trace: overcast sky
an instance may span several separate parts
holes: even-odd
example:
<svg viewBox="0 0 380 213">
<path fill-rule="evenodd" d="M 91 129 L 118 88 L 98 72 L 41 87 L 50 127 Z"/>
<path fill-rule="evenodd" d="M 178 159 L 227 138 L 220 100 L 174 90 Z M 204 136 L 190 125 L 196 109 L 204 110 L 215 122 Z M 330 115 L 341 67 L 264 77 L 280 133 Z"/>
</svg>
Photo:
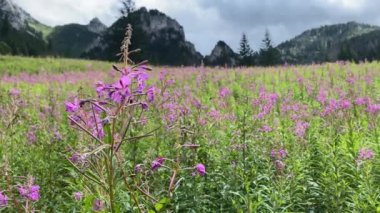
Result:
<svg viewBox="0 0 380 213">
<path fill-rule="evenodd" d="M 380 26 L 380 0 L 135 0 L 137 7 L 144 6 L 150 9 L 157 9 L 177 20 L 184 28 L 187 40 L 191 41 L 203 55 L 209 54 L 218 40 L 223 40 L 237 52 L 242 32 L 246 33 L 252 48 L 258 50 L 266 28 L 269 29 L 274 43 L 277 44 L 293 37 L 307 29 L 322 25 L 354 21 L 372 24 Z M 13 0 L 39 21 L 51 26 L 73 23 L 87 24 L 93 17 L 97 17 L 107 25 L 111 25 L 118 17 L 118 0 Z"/>
</svg>

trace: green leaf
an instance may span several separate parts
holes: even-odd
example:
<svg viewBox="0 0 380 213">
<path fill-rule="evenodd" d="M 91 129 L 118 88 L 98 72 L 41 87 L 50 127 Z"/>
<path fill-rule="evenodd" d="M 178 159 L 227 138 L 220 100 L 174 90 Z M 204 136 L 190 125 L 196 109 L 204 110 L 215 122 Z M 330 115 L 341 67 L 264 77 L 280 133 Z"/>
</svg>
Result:
<svg viewBox="0 0 380 213">
<path fill-rule="evenodd" d="M 166 198 L 162 198 L 157 204 L 156 202 L 154 209 L 155 207 L 155 212 L 159 212 L 165 208 L 165 205 L 166 207 L 168 203 L 169 205 L 170 199 L 165 197 Z"/>
</svg>

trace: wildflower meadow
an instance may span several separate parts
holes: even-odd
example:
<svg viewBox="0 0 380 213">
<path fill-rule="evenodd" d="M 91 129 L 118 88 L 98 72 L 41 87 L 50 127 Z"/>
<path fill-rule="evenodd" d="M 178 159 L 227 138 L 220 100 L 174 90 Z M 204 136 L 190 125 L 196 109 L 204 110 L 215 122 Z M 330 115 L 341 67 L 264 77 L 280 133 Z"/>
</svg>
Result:
<svg viewBox="0 0 380 213">
<path fill-rule="evenodd" d="M 14 73 L 9 70 L 0 75 L 0 172 L 0 212 L 380 212 L 380 161 L 379 156 L 380 64 L 376 62 L 356 64 L 338 62 L 318 65 L 239 68 L 175 67 L 147 67 L 145 63 L 134 65 L 124 63 L 113 66 L 105 63 L 99 68 L 92 66 L 87 70 L 55 70 L 47 65 L 38 72 L 19 71 Z M 16 58 L 22 63 L 23 58 Z"/>
</svg>

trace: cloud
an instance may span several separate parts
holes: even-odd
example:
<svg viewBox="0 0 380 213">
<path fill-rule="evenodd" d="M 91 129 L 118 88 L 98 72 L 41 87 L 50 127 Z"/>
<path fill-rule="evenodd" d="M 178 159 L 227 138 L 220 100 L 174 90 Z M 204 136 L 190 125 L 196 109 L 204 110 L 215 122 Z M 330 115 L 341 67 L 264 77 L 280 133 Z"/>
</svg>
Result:
<svg viewBox="0 0 380 213">
<path fill-rule="evenodd" d="M 35 18 L 41 22 L 48 25 L 52 26 L 65 24 L 70 23 L 74 23 L 87 24 L 92 18 L 97 17 L 101 19 L 105 23 L 109 25 L 118 18 L 118 0 L 32 0 L 12 0 L 16 3 L 23 8 Z"/>
<path fill-rule="evenodd" d="M 202 54 L 209 54 L 218 40 L 223 40 L 237 52 L 242 32 L 246 33 L 252 47 L 256 50 L 260 48 L 261 41 L 264 35 L 265 29 L 269 29 L 275 45 L 289 39 L 308 29 L 322 25 L 354 21 L 372 24 L 380 24 L 380 15 L 378 11 L 380 0 L 258 0 L 139 0 L 135 0 L 138 7 L 143 6 L 152 9 L 158 9 L 175 19 L 184 27 L 187 40 L 191 41 Z M 13 0 L 42 22 L 51 25 L 63 24 L 73 22 L 85 24 L 95 16 L 99 17 L 103 22 L 109 25 L 118 18 L 118 0 Z"/>
</svg>

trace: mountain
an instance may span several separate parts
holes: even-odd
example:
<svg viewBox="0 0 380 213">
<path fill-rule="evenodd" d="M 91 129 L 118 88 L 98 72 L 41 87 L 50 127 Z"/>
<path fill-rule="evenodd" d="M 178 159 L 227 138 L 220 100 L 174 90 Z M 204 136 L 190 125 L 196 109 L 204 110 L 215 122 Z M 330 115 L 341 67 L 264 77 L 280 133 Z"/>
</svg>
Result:
<svg viewBox="0 0 380 213">
<path fill-rule="evenodd" d="M 213 49 L 210 55 L 206 56 L 204 60 L 205 65 L 212 66 L 226 66 L 224 65 L 230 66 L 228 67 L 234 66 L 237 64 L 237 60 L 238 58 L 236 53 L 223 41 L 218 41 L 214 48 Z"/>
<path fill-rule="evenodd" d="M 69 24 L 55 27 L 51 33 L 48 37 L 48 41 L 50 53 L 59 56 L 74 58 L 78 58 L 85 52 L 92 48 L 94 46 L 98 44 L 101 34 L 106 31 L 107 27 L 97 18 L 93 18 L 88 25 L 73 24 Z"/>
<path fill-rule="evenodd" d="M 306 31 L 290 40 L 282 43 L 277 46 L 281 53 L 283 61 L 290 63 L 302 63 L 300 64 L 316 62 L 336 61 L 341 51 L 343 43 L 346 45 L 356 39 L 354 38 L 360 37 L 379 29 L 380 27 L 357 23 L 355 22 L 349 22 L 344 24 L 339 24 L 324 26 Z M 368 42 L 361 39 L 362 42 Z M 364 37 L 369 39 L 371 37 Z"/>
<path fill-rule="evenodd" d="M 338 57 L 338 59 L 343 60 L 351 60 L 357 62 L 367 60 L 373 61 L 371 60 L 380 60 L 380 30 L 375 30 L 368 33 L 364 34 L 360 36 L 354 37 L 348 40 L 342 44 Z"/>
<path fill-rule="evenodd" d="M 122 17 L 112 24 L 102 36 L 98 44 L 84 55 L 85 57 L 113 61 L 118 60 L 117 54 L 120 52 L 120 46 L 124 36 L 127 24 L 131 24 L 133 28 L 131 50 L 139 48 L 143 51 L 140 52 L 131 56 L 132 60 L 136 62 L 147 59 L 152 64 L 175 65 L 195 65 L 200 64 L 203 57 L 200 53 L 196 51 L 194 45 L 186 40 L 183 28 L 177 21 L 156 10 L 148 10 L 143 7 L 131 13 L 126 17 Z"/>
<path fill-rule="evenodd" d="M 20 7 L 15 4 L 10 0 L 0 0 L 0 53 L 6 54 L 29 55 L 38 55 L 45 54 L 47 50 L 47 46 L 44 37 L 49 33 L 50 29 L 49 27 L 39 22 L 33 18 L 25 11 Z"/>
</svg>

